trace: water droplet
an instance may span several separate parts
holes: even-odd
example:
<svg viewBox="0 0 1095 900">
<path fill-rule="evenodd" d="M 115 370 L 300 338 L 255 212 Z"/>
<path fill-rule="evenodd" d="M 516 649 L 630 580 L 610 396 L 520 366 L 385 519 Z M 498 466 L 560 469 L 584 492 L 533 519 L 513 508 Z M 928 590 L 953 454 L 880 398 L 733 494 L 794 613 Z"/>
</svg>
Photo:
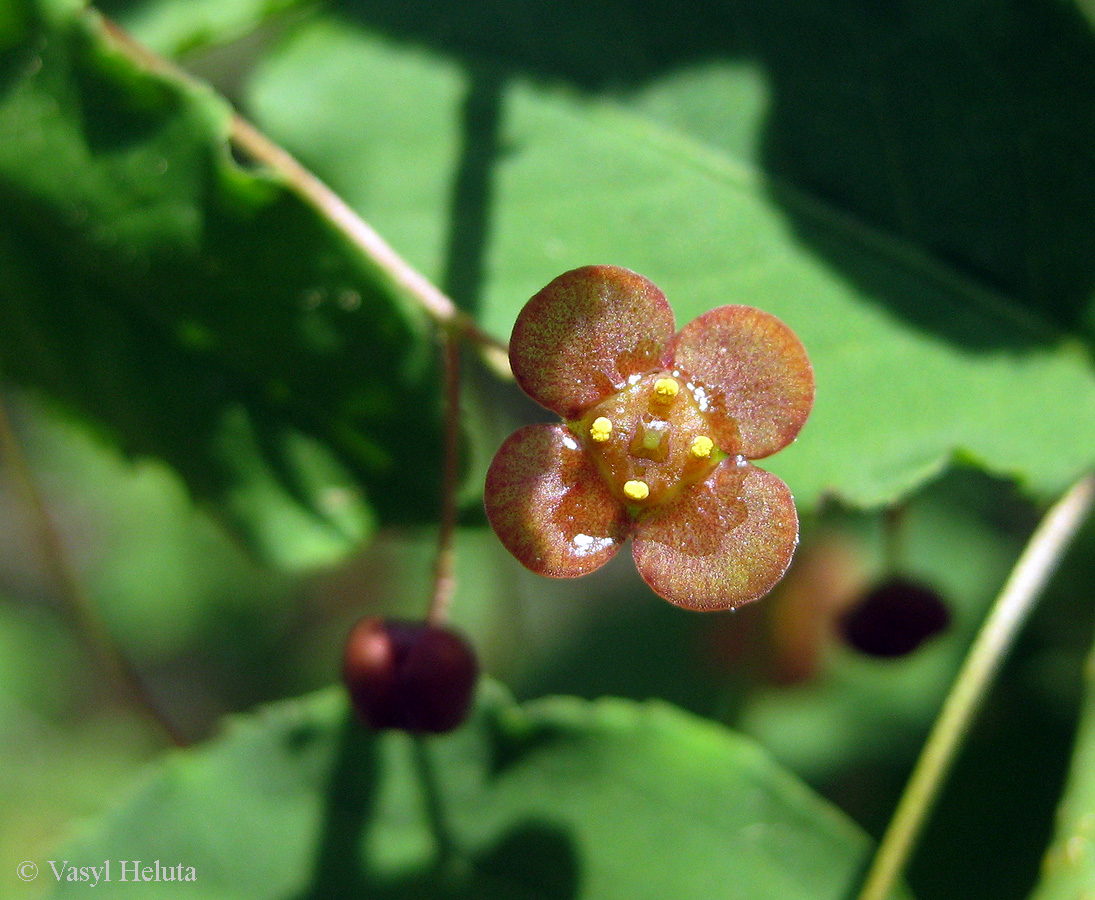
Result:
<svg viewBox="0 0 1095 900">
<path fill-rule="evenodd" d="M 687 388 L 691 391 L 697 406 L 701 412 L 707 412 L 710 408 L 710 401 L 703 387 L 688 383 Z"/>
<path fill-rule="evenodd" d="M 613 542 L 612 538 L 604 537 L 600 538 L 582 533 L 575 535 L 572 541 L 573 546 L 579 555 L 588 555 L 600 552 L 611 546 Z"/>
</svg>

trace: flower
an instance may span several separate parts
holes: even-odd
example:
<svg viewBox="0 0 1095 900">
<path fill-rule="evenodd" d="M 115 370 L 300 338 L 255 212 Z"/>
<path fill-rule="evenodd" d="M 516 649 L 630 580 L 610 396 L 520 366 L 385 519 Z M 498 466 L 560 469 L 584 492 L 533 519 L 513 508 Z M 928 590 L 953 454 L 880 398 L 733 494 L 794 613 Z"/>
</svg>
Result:
<svg viewBox="0 0 1095 900">
<path fill-rule="evenodd" d="M 798 520 L 792 496 L 784 481 L 748 462 L 774 454 L 795 439 L 810 412 L 814 395 L 813 372 L 803 346 L 791 330 L 774 316 L 749 306 L 729 305 L 710 310 L 677 332 L 667 297 L 647 278 L 616 266 L 587 266 L 562 274 L 529 300 L 516 320 L 510 345 L 510 363 L 518 383 L 529 396 L 564 419 L 564 424 L 524 426 L 508 438 L 496 453 L 486 476 L 485 501 L 488 519 L 502 543 L 529 570 L 549 577 L 575 577 L 600 568 L 632 536 L 634 561 L 641 576 L 656 593 L 680 607 L 702 611 L 732 609 L 766 594 L 784 575 L 798 541 Z"/>
</svg>

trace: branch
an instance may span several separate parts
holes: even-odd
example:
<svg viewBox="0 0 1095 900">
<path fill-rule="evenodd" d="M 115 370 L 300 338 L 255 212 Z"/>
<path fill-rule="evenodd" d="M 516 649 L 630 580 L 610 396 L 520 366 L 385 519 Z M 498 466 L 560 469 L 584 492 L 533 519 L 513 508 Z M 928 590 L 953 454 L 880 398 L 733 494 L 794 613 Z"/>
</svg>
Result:
<svg viewBox="0 0 1095 900">
<path fill-rule="evenodd" d="M 26 502 L 49 575 L 56 589 L 66 604 L 79 630 L 102 670 L 117 687 L 122 696 L 128 698 L 169 741 L 177 746 L 184 746 L 189 742 L 165 716 L 149 693 L 135 670 L 113 640 L 86 592 L 73 566 L 61 535 L 51 517 L 48 504 L 26 460 L 26 456 L 8 416 L 2 396 L 0 399 L 0 467 L 9 469 Z"/>
<path fill-rule="evenodd" d="M 444 625 L 456 586 L 454 544 L 456 521 L 456 495 L 459 484 L 460 421 L 459 344 L 454 337 L 446 333 L 442 337 L 443 372 L 445 405 L 444 414 L 444 458 L 442 478 L 441 514 L 437 556 L 435 564 L 432 595 L 426 618 L 432 626 Z"/>
<path fill-rule="evenodd" d="M 442 329 L 472 343 L 479 349 L 485 364 L 501 378 L 512 379 L 506 344 L 482 330 L 471 316 L 459 309 L 451 299 L 408 263 L 339 196 L 291 155 L 234 111 L 231 117 L 229 138 L 236 146 L 280 176 L 290 188 L 390 277 L 395 285 L 416 301 L 426 314 Z M 145 68 L 191 83 L 194 79 L 182 69 L 138 42 L 116 23 L 103 15 L 103 29 L 120 51 Z"/>
</svg>

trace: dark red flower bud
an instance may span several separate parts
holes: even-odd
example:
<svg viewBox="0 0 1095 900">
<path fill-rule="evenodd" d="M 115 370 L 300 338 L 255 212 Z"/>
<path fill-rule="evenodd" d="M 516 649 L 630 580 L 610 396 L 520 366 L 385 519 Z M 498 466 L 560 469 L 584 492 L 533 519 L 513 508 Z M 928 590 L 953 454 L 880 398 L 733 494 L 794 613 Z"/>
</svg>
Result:
<svg viewBox="0 0 1095 900">
<path fill-rule="evenodd" d="M 880 583 L 868 592 L 846 612 L 841 622 L 841 629 L 847 642 L 860 652 L 879 657 L 891 658 L 909 654 L 930 638 L 944 630 L 950 624 L 950 613 L 940 594 L 926 585 L 906 578 L 892 577 Z"/>
<path fill-rule="evenodd" d="M 397 729 L 413 733 L 444 733 L 458 727 L 468 714 L 478 674 L 478 664 L 474 652 L 467 642 L 452 630 L 422 622 L 388 620 L 369 616 L 358 622 L 349 634 L 344 653 L 343 677 L 355 710 L 364 723 L 376 729 Z"/>
</svg>

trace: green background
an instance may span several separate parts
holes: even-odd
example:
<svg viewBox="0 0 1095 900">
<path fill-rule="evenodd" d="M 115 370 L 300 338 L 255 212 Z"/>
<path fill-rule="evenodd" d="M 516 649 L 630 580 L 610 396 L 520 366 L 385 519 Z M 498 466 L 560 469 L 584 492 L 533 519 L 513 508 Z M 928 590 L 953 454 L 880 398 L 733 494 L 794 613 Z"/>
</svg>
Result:
<svg viewBox="0 0 1095 900">
<path fill-rule="evenodd" d="M 54 854 L 192 853 L 204 896 L 464 896 L 667 896 L 843 896 L 865 856 L 863 835 L 799 783 L 804 781 L 877 836 L 969 641 L 1045 503 L 1091 466 L 1095 451 L 1095 224 L 1095 41 L 1085 6 L 1050 0 L 900 4 L 715 2 L 458 3 L 110 2 L 99 7 L 192 78 L 137 64 L 80 2 L 0 0 L 0 372 L 4 412 L 80 584 L 169 717 L 194 740 L 219 734 L 224 713 L 253 711 L 213 742 L 164 756 L 157 738 L 110 687 L 76 633 L 13 451 L 0 458 L 0 869 L 5 894 L 39 896 Z M 735 615 L 690 616 L 654 598 L 624 556 L 579 582 L 548 582 L 526 574 L 498 545 L 481 514 L 482 471 L 505 434 L 543 413 L 466 353 L 463 482 L 455 622 L 473 638 L 488 672 L 521 700 L 557 694 L 659 703 L 543 701 L 522 712 L 490 681 L 472 725 L 431 748 L 459 850 L 449 869 L 434 869 L 428 818 L 414 802 L 422 777 L 400 735 L 373 741 L 346 731 L 334 677 L 344 631 L 363 613 L 421 616 L 428 596 L 440 477 L 440 392 L 436 333 L 414 300 L 273 174 L 229 144 L 233 106 L 301 160 L 494 336 L 504 340 L 523 301 L 561 271 L 587 263 L 625 264 L 667 292 L 680 324 L 721 303 L 750 303 L 777 314 L 799 333 L 815 366 L 819 399 L 799 440 L 769 463 L 794 491 L 804 523 L 798 563 L 775 595 Z M 1091 629 L 1091 526 L 1066 561 L 993 695 L 909 874 L 917 897 L 1063 897 L 1095 874 L 1092 789 L 1078 761 L 1052 860 L 1040 869 L 1068 768 Z M 883 662 L 855 654 L 834 635 L 835 611 L 893 570 L 935 585 L 951 608 L 951 629 L 907 658 Z M 525 748 L 516 769 L 491 768 L 481 749 L 502 734 Z M 749 841 L 737 803 L 789 848 Z M 45 873 L 29 887 L 11 875 L 24 858 Z M 239 813 L 250 807 L 257 838 L 239 837 Z M 898 538 L 881 511 L 901 510 Z M 1086 724 L 1076 752 L 1091 753 Z"/>
</svg>

